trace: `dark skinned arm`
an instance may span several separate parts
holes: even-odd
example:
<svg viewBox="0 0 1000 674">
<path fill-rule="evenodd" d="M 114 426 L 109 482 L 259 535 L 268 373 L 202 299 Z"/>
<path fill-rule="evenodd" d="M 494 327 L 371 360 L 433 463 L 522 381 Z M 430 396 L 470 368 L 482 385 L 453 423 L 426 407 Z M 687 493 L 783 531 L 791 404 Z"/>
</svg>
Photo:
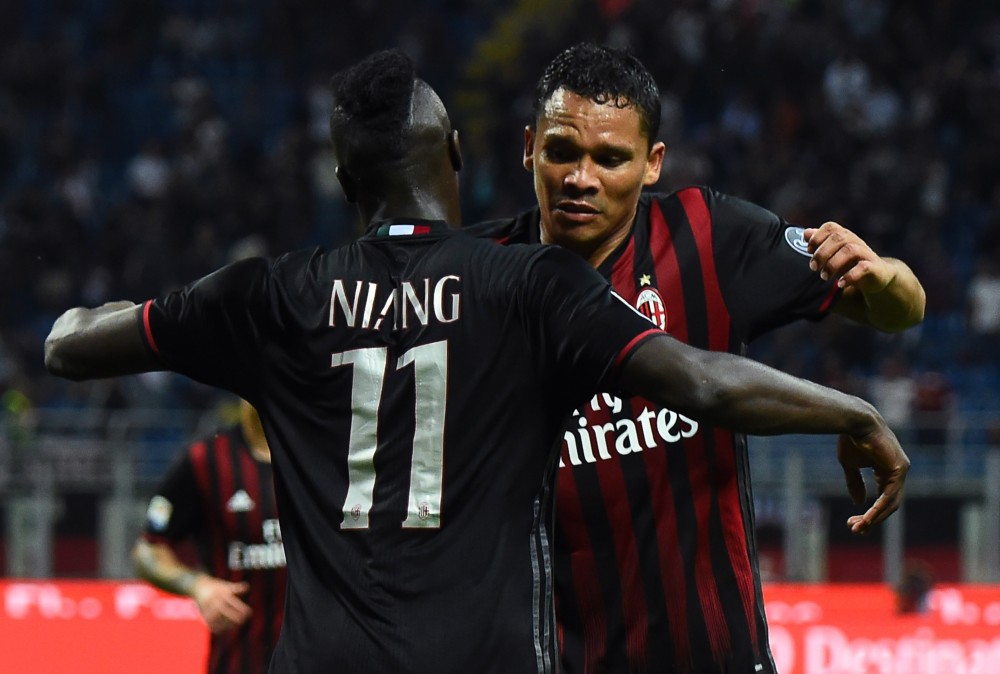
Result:
<svg viewBox="0 0 1000 674">
<path fill-rule="evenodd" d="M 138 322 L 141 305 L 126 301 L 108 303 L 93 309 L 79 307 L 68 310 L 57 319 L 45 341 L 45 366 L 51 374 L 77 381 L 88 379 L 111 377 L 163 369 L 164 365 L 149 352 L 139 331 Z"/>
<path fill-rule="evenodd" d="M 860 468 L 873 467 L 879 492 L 877 500 L 864 514 L 850 517 L 848 523 L 854 533 L 864 533 L 882 521 L 899 507 L 910 462 L 882 417 L 870 404 L 858 398 L 784 373 L 749 359 L 728 354 L 700 350 L 665 335 L 648 340 L 638 348 L 623 369 L 621 383 L 625 389 L 706 424 L 755 435 L 794 434 L 839 434 L 838 457 L 844 471 L 849 493 L 856 504 L 863 504 L 866 494 Z"/>
</svg>

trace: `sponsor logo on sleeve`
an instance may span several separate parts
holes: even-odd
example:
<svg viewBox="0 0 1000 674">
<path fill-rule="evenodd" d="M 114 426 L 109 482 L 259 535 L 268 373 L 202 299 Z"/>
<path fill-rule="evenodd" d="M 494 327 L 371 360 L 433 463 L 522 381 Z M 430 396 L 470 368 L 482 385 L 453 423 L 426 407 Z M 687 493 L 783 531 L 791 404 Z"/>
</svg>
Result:
<svg viewBox="0 0 1000 674">
<path fill-rule="evenodd" d="M 804 237 L 804 228 L 792 226 L 785 229 L 784 237 L 790 247 L 797 252 L 803 255 L 812 257 L 808 249 L 808 245 Z"/>
<path fill-rule="evenodd" d="M 171 501 L 160 495 L 155 495 L 151 500 L 147 509 L 147 520 L 151 529 L 157 532 L 161 532 L 165 530 L 169 524 L 172 514 L 173 507 Z"/>
</svg>

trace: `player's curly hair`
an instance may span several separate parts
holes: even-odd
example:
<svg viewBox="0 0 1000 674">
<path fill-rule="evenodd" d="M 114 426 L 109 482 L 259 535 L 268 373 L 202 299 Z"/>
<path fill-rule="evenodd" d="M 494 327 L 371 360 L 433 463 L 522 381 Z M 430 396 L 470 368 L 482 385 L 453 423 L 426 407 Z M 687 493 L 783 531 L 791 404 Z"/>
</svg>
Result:
<svg viewBox="0 0 1000 674">
<path fill-rule="evenodd" d="M 536 123 L 545 104 L 560 87 L 601 104 L 611 103 L 618 107 L 635 107 L 640 119 L 640 128 L 651 144 L 655 142 L 659 129 L 661 106 L 659 91 L 652 75 L 639 60 L 626 51 L 585 42 L 573 46 L 563 51 L 550 62 L 537 84 L 533 108 L 532 127 Z"/>
<path fill-rule="evenodd" d="M 334 75 L 330 83 L 334 101 L 334 109 L 330 118 L 331 129 L 340 127 L 353 146 L 381 157 L 398 157 L 405 147 L 404 138 L 410 115 L 416 75 L 414 63 L 400 50 L 385 50 L 373 54 L 356 64 Z"/>
</svg>

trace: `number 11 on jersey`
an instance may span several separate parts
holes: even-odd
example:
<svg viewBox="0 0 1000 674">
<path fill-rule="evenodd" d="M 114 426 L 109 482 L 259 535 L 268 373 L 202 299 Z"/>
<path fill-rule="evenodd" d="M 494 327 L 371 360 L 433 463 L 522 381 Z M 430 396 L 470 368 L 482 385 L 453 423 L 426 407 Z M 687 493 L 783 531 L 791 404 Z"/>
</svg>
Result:
<svg viewBox="0 0 1000 674">
<path fill-rule="evenodd" d="M 400 356 L 396 366 L 397 371 L 413 364 L 415 388 L 415 430 L 412 444 L 407 516 L 402 523 L 402 528 L 439 528 L 444 464 L 444 425 L 446 406 L 447 362 L 447 341 L 439 341 L 414 347 Z M 342 529 L 368 529 L 376 476 L 374 458 L 378 442 L 378 419 L 387 362 L 387 349 L 382 346 L 332 354 L 331 367 L 352 366 L 352 413 L 348 452 L 348 488 L 343 507 Z"/>
</svg>

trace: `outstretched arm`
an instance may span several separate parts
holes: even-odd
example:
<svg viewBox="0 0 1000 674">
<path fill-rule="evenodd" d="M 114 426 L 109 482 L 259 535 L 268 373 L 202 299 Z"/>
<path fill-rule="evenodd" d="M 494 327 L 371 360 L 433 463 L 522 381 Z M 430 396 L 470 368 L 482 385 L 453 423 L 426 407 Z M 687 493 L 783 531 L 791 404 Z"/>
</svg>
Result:
<svg viewBox="0 0 1000 674">
<path fill-rule="evenodd" d="M 835 278 L 844 293 L 832 311 L 885 332 L 897 332 L 917 324 L 923 320 L 926 301 L 925 291 L 913 272 L 906 264 L 897 259 L 879 256 L 856 234 L 835 222 L 826 222 L 819 229 L 805 229 L 804 237 L 813 256 L 810 267 L 825 279 Z"/>
<path fill-rule="evenodd" d="M 108 303 L 93 309 L 79 307 L 68 310 L 57 319 L 45 341 L 45 366 L 52 374 L 74 380 L 109 377 L 163 369 L 163 365 L 146 348 L 139 330 L 139 314 L 142 306 L 126 301 Z"/>
<path fill-rule="evenodd" d="M 173 594 L 193 598 L 211 633 L 216 634 L 237 627 L 251 617 L 252 609 L 239 597 L 250 589 L 246 582 L 234 583 L 198 572 L 181 563 L 169 546 L 162 543 L 152 543 L 140 538 L 133 548 L 132 559 L 137 575 L 156 587 Z"/>
<path fill-rule="evenodd" d="M 874 407 L 859 398 L 786 374 L 757 362 L 730 354 L 699 350 L 665 335 L 648 340 L 638 348 L 622 370 L 622 384 L 625 389 L 708 424 L 756 435 L 800 433 L 841 435 L 838 451 L 850 494 L 857 504 L 863 502 L 865 495 L 860 468 L 873 467 L 880 493 L 875 503 L 864 515 L 853 517 L 847 522 L 855 533 L 863 533 L 896 510 L 901 500 L 909 461 L 892 432 Z"/>
</svg>

